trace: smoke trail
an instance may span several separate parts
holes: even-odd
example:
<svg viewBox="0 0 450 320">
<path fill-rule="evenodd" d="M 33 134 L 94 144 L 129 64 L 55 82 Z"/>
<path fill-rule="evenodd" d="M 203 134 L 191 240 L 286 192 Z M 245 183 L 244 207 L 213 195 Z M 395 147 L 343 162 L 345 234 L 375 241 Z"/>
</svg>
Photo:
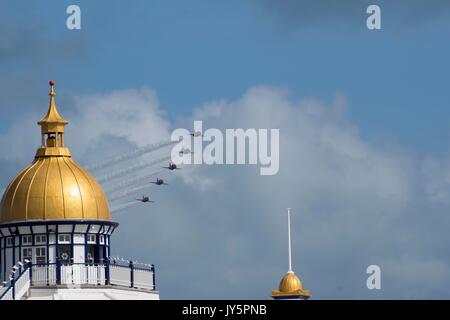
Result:
<svg viewBox="0 0 450 320">
<path fill-rule="evenodd" d="M 113 214 L 124 210 L 134 206 L 140 203 L 133 201 L 135 202 L 129 202 L 125 203 L 122 205 L 111 209 L 111 214 Z"/>
<path fill-rule="evenodd" d="M 130 179 L 126 180 L 122 180 L 113 185 L 113 188 L 107 191 L 107 193 L 114 193 L 142 181 L 142 180 L 146 180 L 151 178 L 165 171 L 165 169 L 162 169 L 146 175 L 140 176 Z"/>
<path fill-rule="evenodd" d="M 113 194 L 112 196 L 108 197 L 109 201 L 112 202 L 123 198 L 127 196 L 131 195 L 137 191 L 150 187 L 150 185 L 148 182 L 147 184 L 138 186 L 117 194 Z"/>
<path fill-rule="evenodd" d="M 171 156 L 167 156 L 165 157 L 160 159 L 145 163 L 132 166 L 103 176 L 96 179 L 100 182 L 105 182 L 122 176 L 130 173 L 134 171 L 142 169 L 167 161 L 171 159 Z"/>
<path fill-rule="evenodd" d="M 100 162 L 96 163 L 86 166 L 86 169 L 90 170 L 101 169 L 111 166 L 120 162 L 134 158 L 160 149 L 173 144 L 178 143 L 177 141 L 167 141 L 159 143 L 152 144 L 136 149 L 128 153 L 114 157 L 110 159 Z"/>
</svg>

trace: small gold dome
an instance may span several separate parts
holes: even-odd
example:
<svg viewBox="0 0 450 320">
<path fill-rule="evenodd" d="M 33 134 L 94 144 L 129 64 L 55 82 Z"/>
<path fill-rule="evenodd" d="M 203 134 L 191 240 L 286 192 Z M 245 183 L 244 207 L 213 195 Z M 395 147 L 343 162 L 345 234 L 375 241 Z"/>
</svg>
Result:
<svg viewBox="0 0 450 320">
<path fill-rule="evenodd" d="M 285 276 L 282 279 L 279 285 L 279 290 L 272 291 L 272 298 L 280 298 L 284 297 L 293 298 L 297 298 L 308 299 L 311 295 L 310 291 L 303 289 L 300 279 L 296 276 L 294 272 L 287 272 Z"/>
<path fill-rule="evenodd" d="M 282 279 L 279 285 L 279 291 L 282 292 L 290 292 L 303 289 L 302 288 L 302 284 L 299 278 L 292 272 L 288 272 Z"/>
<path fill-rule="evenodd" d="M 39 123 L 42 129 L 42 146 L 37 150 L 34 162 L 16 176 L 6 189 L 0 204 L 0 223 L 14 222 L 30 220 L 55 220 L 68 219 L 97 220 L 110 220 L 110 213 L 107 199 L 102 188 L 92 175 L 75 162 L 71 157 L 69 149 L 64 146 L 64 127 L 68 122 L 58 114 L 54 100 L 54 82 L 50 82 L 51 87 L 49 112 Z"/>
</svg>

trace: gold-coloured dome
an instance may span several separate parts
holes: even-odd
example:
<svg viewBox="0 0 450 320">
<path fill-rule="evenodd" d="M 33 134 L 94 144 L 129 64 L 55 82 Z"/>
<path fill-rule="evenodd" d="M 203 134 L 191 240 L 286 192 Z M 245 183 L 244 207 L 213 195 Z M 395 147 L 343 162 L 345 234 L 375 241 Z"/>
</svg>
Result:
<svg viewBox="0 0 450 320">
<path fill-rule="evenodd" d="M 102 188 L 92 175 L 75 162 L 71 157 L 69 149 L 64 146 L 64 127 L 68 122 L 57 113 L 54 98 L 54 82 L 51 82 L 50 104 L 48 113 L 39 123 L 42 128 L 42 146 L 37 150 L 34 162 L 16 176 L 6 189 L 0 204 L 0 223 L 33 220 L 59 220 L 63 219 L 104 220 L 110 220 L 110 213 L 107 199 Z"/>
<path fill-rule="evenodd" d="M 287 272 L 280 282 L 278 291 L 272 291 L 272 297 L 279 297 L 286 296 L 284 297 L 293 296 L 298 296 L 304 298 L 309 298 L 311 293 L 307 290 L 303 289 L 300 279 L 296 276 L 294 272 Z"/>
<path fill-rule="evenodd" d="M 282 279 L 279 285 L 279 291 L 282 292 L 289 292 L 299 290 L 303 289 L 302 288 L 302 284 L 299 278 L 293 272 L 291 273 L 288 272 Z"/>
<path fill-rule="evenodd" d="M 71 157 L 64 156 L 52 157 L 39 157 L 12 181 L 5 193 L 2 200 L 0 210 L 0 223 L 16 221 L 34 220 L 85 219 L 110 220 L 108 203 L 102 189 L 91 174 L 76 163 Z"/>
</svg>

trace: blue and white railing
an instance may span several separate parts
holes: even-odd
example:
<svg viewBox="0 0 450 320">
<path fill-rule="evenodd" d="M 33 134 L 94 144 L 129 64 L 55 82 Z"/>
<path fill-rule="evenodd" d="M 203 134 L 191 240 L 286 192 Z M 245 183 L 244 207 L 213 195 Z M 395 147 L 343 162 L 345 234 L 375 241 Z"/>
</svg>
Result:
<svg viewBox="0 0 450 320">
<path fill-rule="evenodd" d="M 156 290 L 155 275 L 155 266 L 153 265 L 142 264 L 136 263 L 132 261 L 126 261 L 126 263 L 120 260 L 112 259 L 110 263 L 108 263 L 107 275 L 109 280 L 109 284 L 114 285 L 131 287 L 132 288 L 136 288 L 152 290 Z"/>
<path fill-rule="evenodd" d="M 106 285 L 126 287 L 145 290 L 156 290 L 155 279 L 155 269 L 154 265 L 140 265 L 130 261 L 125 264 L 120 261 L 112 260 L 113 261 L 106 260 L 105 264 L 85 264 L 79 263 L 63 264 L 59 263 L 39 264 L 32 264 L 29 262 L 14 269 L 9 281 L 5 283 L 5 287 L 0 287 L 0 300 L 17 300 L 21 298 L 29 291 L 30 287 L 63 286 L 79 286 L 86 285 L 99 286 Z"/>
<path fill-rule="evenodd" d="M 0 288 L 0 300 L 20 300 L 24 295 L 28 293 L 30 288 L 31 282 L 30 271 L 31 273 L 31 264 L 29 263 L 24 264 L 20 263 L 20 267 L 14 266 L 8 282 L 4 283 L 4 287 Z"/>
</svg>

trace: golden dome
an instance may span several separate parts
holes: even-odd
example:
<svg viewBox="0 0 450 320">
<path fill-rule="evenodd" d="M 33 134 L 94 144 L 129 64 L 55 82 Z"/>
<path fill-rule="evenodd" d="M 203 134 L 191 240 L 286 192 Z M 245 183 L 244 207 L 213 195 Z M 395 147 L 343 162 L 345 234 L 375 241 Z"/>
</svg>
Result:
<svg viewBox="0 0 450 320">
<path fill-rule="evenodd" d="M 291 273 L 288 272 L 282 279 L 279 285 L 279 291 L 282 292 L 289 292 L 298 290 L 302 289 L 302 284 L 299 278 L 293 272 Z"/>
<path fill-rule="evenodd" d="M 0 204 L 0 223 L 33 220 L 52 220 L 71 219 L 94 220 L 110 220 L 110 213 L 107 199 L 100 185 L 90 173 L 75 162 L 71 157 L 69 149 L 64 146 L 64 127 L 68 122 L 57 113 L 54 98 L 54 82 L 51 82 L 50 104 L 48 113 L 39 123 L 42 128 L 42 146 L 37 150 L 34 162 L 16 176 L 6 189 Z"/>
<path fill-rule="evenodd" d="M 304 290 L 301 283 L 300 279 L 296 276 L 294 272 L 287 272 L 280 282 L 278 291 L 272 291 L 272 297 L 293 296 L 297 296 L 305 298 L 309 298 L 311 293 L 307 290 Z"/>
</svg>

